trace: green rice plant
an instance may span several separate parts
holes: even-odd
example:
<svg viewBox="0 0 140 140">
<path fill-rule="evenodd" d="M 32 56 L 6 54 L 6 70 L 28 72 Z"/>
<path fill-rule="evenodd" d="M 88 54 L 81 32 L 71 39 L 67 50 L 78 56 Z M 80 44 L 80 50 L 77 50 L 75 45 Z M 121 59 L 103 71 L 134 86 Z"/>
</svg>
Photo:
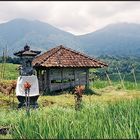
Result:
<svg viewBox="0 0 140 140">
<path fill-rule="evenodd" d="M 96 80 L 98 81 L 92 82 L 90 83 L 90 87 L 94 89 L 95 87 L 95 89 L 99 89 L 104 88 L 109 86 L 108 82 L 106 81 L 100 80 Z M 136 84 L 133 82 L 127 81 L 123 81 L 124 86 L 126 90 L 140 90 L 140 83 L 137 83 L 137 87 Z M 120 81 L 116 81 L 112 82 L 112 84 L 113 87 L 118 87 L 119 85 L 120 89 L 123 89 L 122 84 L 120 86 Z"/>
<path fill-rule="evenodd" d="M 5 63 L 5 73 L 4 71 L 5 74 L 4 79 L 7 80 L 13 80 L 17 79 L 17 78 L 19 74 L 18 75 L 18 70 L 17 69 L 19 65 L 15 64 L 7 63 Z M 0 63 L 0 69 L 2 69 L 3 65 L 4 64 Z"/>
<path fill-rule="evenodd" d="M 90 83 L 90 87 L 96 88 L 97 89 L 104 88 L 110 85 L 108 83 L 107 81 L 98 80 Z"/>
<path fill-rule="evenodd" d="M 140 116 L 139 118 L 140 110 L 140 99 L 132 99 L 130 100 L 124 100 L 106 105 L 103 105 L 99 103 L 94 105 L 90 104 L 84 104 L 82 111 L 75 111 L 74 108 L 66 108 L 55 106 L 51 108 L 35 110 L 32 110 L 30 116 L 22 115 L 22 117 L 17 118 L 17 122 L 13 126 L 12 137 L 16 139 L 72 139 L 85 139 L 89 138 L 100 139 L 122 139 L 120 138 L 129 139 L 140 139 Z"/>
<path fill-rule="evenodd" d="M 137 82 L 135 73 L 135 69 L 133 67 L 132 72 L 134 79 L 135 85 L 137 88 Z"/>
</svg>

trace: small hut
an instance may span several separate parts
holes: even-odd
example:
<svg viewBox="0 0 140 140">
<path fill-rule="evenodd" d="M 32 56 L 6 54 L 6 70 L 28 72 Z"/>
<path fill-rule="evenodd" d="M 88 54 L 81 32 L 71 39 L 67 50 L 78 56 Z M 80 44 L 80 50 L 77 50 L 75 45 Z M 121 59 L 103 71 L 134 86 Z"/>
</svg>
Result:
<svg viewBox="0 0 140 140">
<path fill-rule="evenodd" d="M 52 91 L 61 90 L 73 87 L 79 85 L 84 85 L 88 86 L 89 84 L 89 68 L 101 68 L 106 66 L 108 65 L 104 63 L 88 56 L 79 52 L 76 51 L 65 47 L 61 45 L 59 46 L 54 48 L 35 58 L 32 63 L 33 66 L 37 72 L 38 79 L 39 81 L 39 85 L 40 91 Z"/>
</svg>

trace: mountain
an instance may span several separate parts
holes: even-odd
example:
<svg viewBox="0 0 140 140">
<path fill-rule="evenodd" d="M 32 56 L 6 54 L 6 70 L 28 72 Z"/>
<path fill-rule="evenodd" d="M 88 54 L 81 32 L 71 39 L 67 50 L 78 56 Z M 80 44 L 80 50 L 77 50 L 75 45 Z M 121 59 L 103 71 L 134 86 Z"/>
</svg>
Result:
<svg viewBox="0 0 140 140">
<path fill-rule="evenodd" d="M 37 20 L 31 21 L 30 21 L 23 19 L 15 19 L 6 23 L 0 24 L 0 50 L 2 53 L 2 48 L 6 46 L 7 46 L 9 55 L 12 55 L 12 53 L 23 48 L 26 43 L 28 43 L 31 47 L 33 49 L 38 50 L 45 51 L 48 49 L 56 46 L 62 44 L 66 46 L 69 46 L 73 48 L 79 48 L 77 41 L 74 35 L 70 33 L 63 31 L 52 26 L 46 23 L 41 22 Z"/>
<path fill-rule="evenodd" d="M 55 47 L 61 44 L 65 46 L 88 54 L 92 56 L 106 55 L 110 55 L 131 56 L 140 55 L 140 24 L 126 23 L 121 23 L 111 24 L 101 29 L 94 32 L 92 32 L 88 34 L 76 36 L 72 34 L 59 29 L 49 24 L 35 20 L 32 21 L 23 19 L 15 19 L 8 22 L 0 24 L 0 55 L 2 55 L 2 49 L 7 46 L 8 50 L 8 54 L 11 55 L 16 51 L 18 51 L 22 49 L 26 43 L 30 45 L 33 50 L 40 50 L 43 52 L 53 47 Z"/>
<path fill-rule="evenodd" d="M 129 56 L 140 55 L 140 24 L 126 23 L 119 23 L 115 24 L 111 24 L 105 27 L 104 28 L 88 34 L 79 36 L 77 37 L 80 41 L 80 45 L 84 50 L 85 51 L 90 54 L 101 55 L 112 55 Z"/>
</svg>

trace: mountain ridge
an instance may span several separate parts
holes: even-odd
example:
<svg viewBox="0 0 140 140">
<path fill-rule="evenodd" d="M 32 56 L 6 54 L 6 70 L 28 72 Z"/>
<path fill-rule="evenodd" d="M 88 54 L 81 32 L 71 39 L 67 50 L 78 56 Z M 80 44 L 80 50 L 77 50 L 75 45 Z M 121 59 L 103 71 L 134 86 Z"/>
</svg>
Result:
<svg viewBox="0 0 140 140">
<path fill-rule="evenodd" d="M 33 49 L 37 50 L 41 50 L 42 52 L 46 51 L 51 48 L 61 45 L 83 52 L 92 56 L 93 55 L 97 56 L 102 55 L 123 55 L 125 56 L 138 55 L 140 54 L 139 49 L 140 51 L 140 24 L 132 23 L 120 23 L 110 24 L 101 29 L 95 31 L 87 34 L 81 35 L 75 35 L 57 28 L 47 23 L 36 20 L 14 19 L 10 21 L 5 23 L 1 23 L 0 26 L 0 46 L 1 44 L 0 50 L 2 53 L 2 47 L 7 46 L 9 54 L 10 56 L 14 52 L 19 50 L 23 48 L 26 43 L 28 43 L 31 47 Z"/>
</svg>

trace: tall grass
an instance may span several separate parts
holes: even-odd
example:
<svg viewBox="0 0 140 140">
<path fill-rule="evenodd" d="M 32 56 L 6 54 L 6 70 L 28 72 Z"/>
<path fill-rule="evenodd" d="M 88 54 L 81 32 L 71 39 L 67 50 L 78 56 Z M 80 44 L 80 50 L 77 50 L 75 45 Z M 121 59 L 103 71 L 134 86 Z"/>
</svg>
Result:
<svg viewBox="0 0 140 140">
<path fill-rule="evenodd" d="M 90 87 L 98 89 L 107 87 L 108 85 L 109 87 L 109 83 L 107 81 L 101 80 L 96 80 L 95 82 L 91 82 L 90 85 Z M 138 85 L 136 86 L 137 85 L 133 82 L 127 81 L 122 82 L 124 83 L 124 86 L 126 90 L 140 90 L 140 82 L 136 84 Z M 112 81 L 112 86 L 116 87 L 120 87 L 120 89 L 124 89 L 123 88 L 122 84 L 118 81 L 114 81 L 113 83 Z"/>
<path fill-rule="evenodd" d="M 17 78 L 19 74 L 18 75 L 18 70 L 17 69 L 19 65 L 15 64 L 7 63 L 5 65 L 5 74 L 4 79 L 7 80 L 13 80 L 17 79 Z M 2 63 L 0 63 L 0 72 L 2 68 Z"/>
<path fill-rule="evenodd" d="M 92 105 L 86 104 L 82 105 L 84 106 L 82 110 L 77 112 L 72 108 L 64 108 L 56 106 L 51 108 L 45 109 L 35 110 L 31 112 L 30 116 L 26 116 L 26 114 L 23 114 L 19 116 L 21 117 L 17 117 L 17 121 L 13 126 L 13 128 L 12 137 L 16 139 L 27 139 L 25 138 L 31 139 L 29 138 L 36 139 L 43 139 L 47 138 L 52 139 L 50 138 L 56 139 L 54 138 L 61 139 L 70 139 L 81 138 L 79 139 L 88 138 L 93 138 L 98 139 L 96 138 L 104 139 L 102 138 L 109 139 L 118 139 L 123 138 L 127 139 L 131 138 L 132 139 L 136 139 L 140 138 L 140 116 L 139 118 L 140 110 L 140 104 L 139 99 L 133 99 L 131 100 L 121 101 L 114 103 L 109 103 L 108 105 L 96 104 Z"/>
</svg>

